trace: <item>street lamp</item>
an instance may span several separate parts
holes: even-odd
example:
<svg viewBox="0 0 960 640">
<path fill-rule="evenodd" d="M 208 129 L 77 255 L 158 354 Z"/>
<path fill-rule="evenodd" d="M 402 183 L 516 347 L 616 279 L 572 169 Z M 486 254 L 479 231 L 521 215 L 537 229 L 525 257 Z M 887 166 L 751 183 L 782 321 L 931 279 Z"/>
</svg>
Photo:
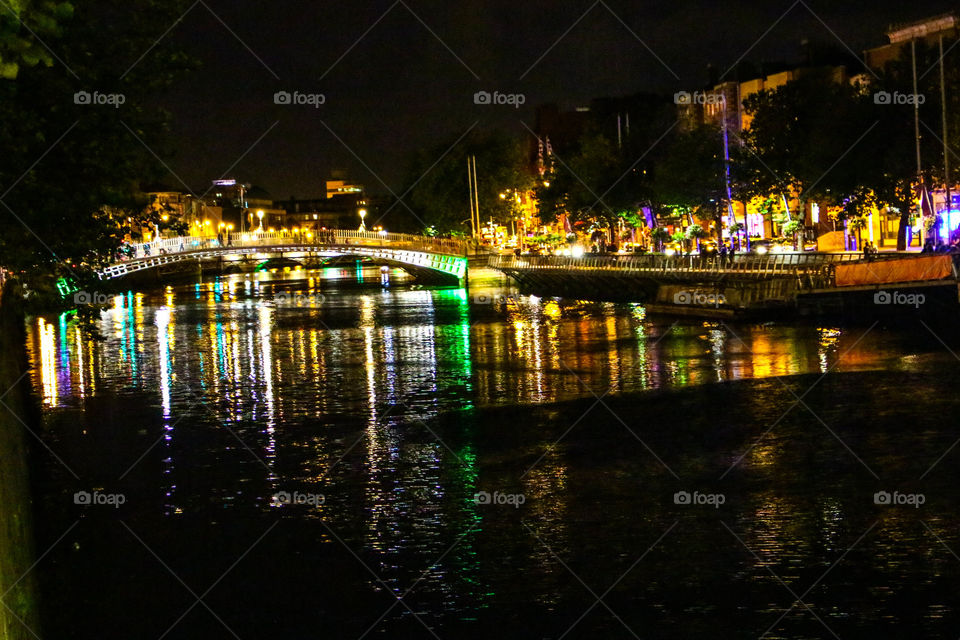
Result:
<svg viewBox="0 0 960 640">
<path fill-rule="evenodd" d="M 360 215 L 361 221 L 359 231 L 364 232 L 366 231 L 365 226 L 364 219 L 367 213 L 367 209 L 362 208 L 358 210 L 359 217 Z"/>
<path fill-rule="evenodd" d="M 259 222 L 259 227 L 258 232 L 262 232 L 263 230 L 262 221 L 264 213 L 263 210 L 257 210 L 257 212 L 256 212 Z"/>
</svg>

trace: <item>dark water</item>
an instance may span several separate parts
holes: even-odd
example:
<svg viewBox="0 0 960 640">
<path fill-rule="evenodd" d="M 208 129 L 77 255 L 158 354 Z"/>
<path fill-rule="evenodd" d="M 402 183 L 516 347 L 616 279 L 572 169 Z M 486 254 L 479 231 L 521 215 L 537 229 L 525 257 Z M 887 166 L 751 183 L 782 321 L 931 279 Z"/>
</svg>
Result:
<svg viewBox="0 0 960 640">
<path fill-rule="evenodd" d="M 29 344 L 47 419 L 37 499 L 46 638 L 847 638 L 960 637 L 960 520 L 957 503 L 960 369 L 950 328 L 738 325 L 648 317 L 641 306 L 512 297 L 495 285 L 464 290 L 419 290 L 394 273 L 390 288 L 378 287 L 379 270 L 363 270 L 364 287 L 348 270 L 244 277 L 126 296 L 102 315 L 103 342 L 86 340 L 68 318 L 34 319 Z M 106 504 L 74 504 L 77 491 L 87 491 Z M 902 504 L 875 504 L 875 493 L 885 491 Z"/>
</svg>

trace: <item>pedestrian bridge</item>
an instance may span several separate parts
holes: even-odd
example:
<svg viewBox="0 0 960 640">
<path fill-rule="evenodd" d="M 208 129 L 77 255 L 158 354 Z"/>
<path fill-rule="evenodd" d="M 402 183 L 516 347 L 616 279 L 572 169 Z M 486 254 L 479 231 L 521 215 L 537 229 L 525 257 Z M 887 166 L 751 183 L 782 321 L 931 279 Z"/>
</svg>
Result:
<svg viewBox="0 0 960 640">
<path fill-rule="evenodd" d="M 216 237 L 185 236 L 161 239 L 153 242 L 126 245 L 120 259 L 100 270 L 101 279 L 114 279 L 138 272 L 179 263 L 216 261 L 222 266 L 247 260 L 265 260 L 282 257 L 297 261 L 309 258 L 343 256 L 371 257 L 393 263 L 416 275 L 426 275 L 452 283 L 463 283 L 467 273 L 467 242 L 396 233 L 338 230 L 231 233 Z"/>
</svg>

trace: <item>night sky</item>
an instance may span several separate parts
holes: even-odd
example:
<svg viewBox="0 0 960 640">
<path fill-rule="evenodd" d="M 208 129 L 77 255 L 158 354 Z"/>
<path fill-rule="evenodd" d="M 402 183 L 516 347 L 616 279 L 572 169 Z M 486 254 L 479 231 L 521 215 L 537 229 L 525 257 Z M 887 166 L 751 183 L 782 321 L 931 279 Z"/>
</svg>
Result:
<svg viewBox="0 0 960 640">
<path fill-rule="evenodd" d="M 705 0 L 649 2 L 591 1 L 548 2 L 544 0 L 465 2 L 402 0 L 364 3 L 200 0 L 166 36 L 175 40 L 202 65 L 162 100 L 174 114 L 175 158 L 164 158 L 177 175 L 197 190 L 225 173 L 262 186 L 276 198 L 319 196 L 332 169 L 343 169 L 374 193 L 400 192 L 413 151 L 455 139 L 472 127 L 502 126 L 520 132 L 532 126 L 535 105 L 555 101 L 565 108 L 588 104 L 592 97 L 701 88 L 707 81 L 708 62 L 722 74 L 742 58 L 754 62 L 798 59 L 801 39 L 859 52 L 885 43 L 888 24 L 932 16 L 954 8 L 951 2 L 886 0 L 868 2 L 739 0 L 734 2 Z M 477 90 L 525 94 L 523 107 L 475 105 L 472 97 Z M 324 94 L 322 106 L 273 104 L 276 91 Z M 170 26 L 158 24 L 158 36 Z"/>
</svg>

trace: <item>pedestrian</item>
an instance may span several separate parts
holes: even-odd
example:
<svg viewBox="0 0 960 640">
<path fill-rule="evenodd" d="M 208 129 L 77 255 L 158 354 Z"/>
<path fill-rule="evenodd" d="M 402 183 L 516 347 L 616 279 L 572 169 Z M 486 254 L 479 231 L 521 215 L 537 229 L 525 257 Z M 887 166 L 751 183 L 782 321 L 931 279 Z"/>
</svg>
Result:
<svg viewBox="0 0 960 640">
<path fill-rule="evenodd" d="M 864 260 L 870 260 L 871 254 L 869 241 L 864 243 L 862 249 L 862 255 Z"/>
<path fill-rule="evenodd" d="M 223 236 L 222 232 L 218 232 L 217 239 L 218 246 L 223 246 Z"/>
<path fill-rule="evenodd" d="M 725 243 L 721 243 L 719 250 L 719 256 L 721 265 L 726 264 L 727 254 L 727 248 Z"/>
</svg>

